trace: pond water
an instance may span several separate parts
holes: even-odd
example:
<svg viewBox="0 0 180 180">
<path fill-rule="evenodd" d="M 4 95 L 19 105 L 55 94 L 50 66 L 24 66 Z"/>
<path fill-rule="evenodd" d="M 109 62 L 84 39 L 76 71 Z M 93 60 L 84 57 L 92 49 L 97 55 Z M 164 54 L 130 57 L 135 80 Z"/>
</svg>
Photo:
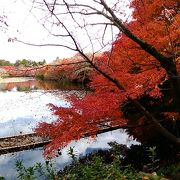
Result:
<svg viewBox="0 0 180 180">
<path fill-rule="evenodd" d="M 49 82 L 39 81 L 29 78 L 9 78 L 5 80 L 0 80 L 0 137 L 10 136 L 15 135 L 33 132 L 33 128 L 35 128 L 38 123 L 42 121 L 51 122 L 55 120 L 56 116 L 52 114 L 52 112 L 48 106 L 49 102 L 58 106 L 66 107 L 71 106 L 66 97 L 71 94 L 75 94 L 81 96 L 86 92 L 82 88 L 71 84 L 59 84 L 55 82 Z M 122 144 L 130 145 L 137 142 L 127 135 L 128 134 L 123 129 L 99 135 L 96 140 L 90 141 L 87 139 L 83 139 L 78 142 L 73 142 L 67 147 L 62 150 L 62 155 L 54 160 L 58 168 L 63 168 L 67 163 L 71 162 L 67 152 L 69 148 L 73 146 L 77 155 L 80 156 L 91 152 L 96 149 L 109 148 L 107 143 L 111 141 L 116 141 Z M 13 153 L 4 155 L 0 155 L 0 176 L 3 176 L 7 179 L 16 179 L 15 162 L 22 159 L 25 166 L 30 166 L 37 162 L 43 162 L 45 161 L 42 155 L 42 147 L 37 149 Z"/>
</svg>

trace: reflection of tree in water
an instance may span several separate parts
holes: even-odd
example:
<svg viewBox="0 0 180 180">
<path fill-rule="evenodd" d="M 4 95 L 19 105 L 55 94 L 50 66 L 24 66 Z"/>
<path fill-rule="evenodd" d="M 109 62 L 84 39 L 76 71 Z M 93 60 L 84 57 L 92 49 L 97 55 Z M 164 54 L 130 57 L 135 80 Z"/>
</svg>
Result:
<svg viewBox="0 0 180 180">
<path fill-rule="evenodd" d="M 65 82 L 49 81 L 36 81 L 36 85 L 39 89 L 50 90 L 60 89 L 61 90 L 78 90 L 82 89 L 82 85 L 75 83 L 69 82 Z"/>
<path fill-rule="evenodd" d="M 0 89 L 3 90 L 7 90 L 9 91 L 13 89 L 17 89 L 19 91 L 28 91 L 34 89 L 35 85 L 35 80 L 30 80 L 28 81 L 20 82 L 16 82 L 2 83 Z"/>
<path fill-rule="evenodd" d="M 17 91 L 27 91 L 39 89 L 48 90 L 58 90 L 56 89 L 65 90 L 75 90 L 82 89 L 82 86 L 74 83 L 66 82 L 59 82 L 61 83 L 54 81 L 49 81 L 31 80 L 27 80 L 29 81 L 19 82 L 14 82 L 4 83 L 0 84 L 0 90 L 6 90 L 11 91 L 13 89 L 17 89 Z"/>
</svg>

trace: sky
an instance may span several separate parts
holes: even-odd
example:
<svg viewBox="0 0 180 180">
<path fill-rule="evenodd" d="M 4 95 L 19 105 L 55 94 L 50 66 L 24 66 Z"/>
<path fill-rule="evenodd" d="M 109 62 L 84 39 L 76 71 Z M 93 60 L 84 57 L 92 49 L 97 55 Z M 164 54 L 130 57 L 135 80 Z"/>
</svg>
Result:
<svg viewBox="0 0 180 180">
<path fill-rule="evenodd" d="M 34 14 L 31 4 L 31 0 L 0 0 L 0 15 L 6 15 L 7 17 L 6 22 L 7 20 L 8 28 L 5 30 L 0 27 L 0 59 L 4 59 L 13 62 L 17 60 L 24 59 L 28 59 L 38 61 L 46 60 L 46 62 L 51 62 L 57 58 L 57 57 L 61 58 L 72 57 L 76 52 L 60 47 L 37 47 L 25 45 L 21 43 L 15 42 L 8 42 L 8 39 L 16 37 L 21 40 L 32 43 L 39 44 L 47 43 L 48 42 L 59 43 L 59 41 L 55 40 L 54 37 L 50 36 L 48 32 L 44 28 L 37 18 L 41 16 L 41 14 Z M 87 41 L 82 35 L 82 33 L 76 32 L 81 37 L 80 41 L 82 44 Z M 113 0 L 109 1 L 113 3 Z M 108 34 L 107 37 L 111 37 Z"/>
<path fill-rule="evenodd" d="M 8 61 L 14 62 L 19 59 L 28 59 L 33 60 L 40 61 L 45 59 L 48 62 L 54 61 L 57 57 L 61 58 L 70 57 L 74 55 L 76 53 L 69 50 L 63 48 L 57 47 L 35 47 L 26 45 L 16 42 L 8 42 L 8 39 L 11 38 L 17 37 L 23 40 L 28 39 L 28 41 L 33 43 L 38 41 L 39 44 L 44 42 L 45 40 L 50 38 L 48 34 L 41 24 L 37 22 L 37 20 L 30 11 L 31 7 L 27 4 L 22 1 L 24 0 L 0 0 L 0 15 L 5 14 L 7 17 L 8 30 L 0 30 L 0 59 L 10 60 Z"/>
</svg>

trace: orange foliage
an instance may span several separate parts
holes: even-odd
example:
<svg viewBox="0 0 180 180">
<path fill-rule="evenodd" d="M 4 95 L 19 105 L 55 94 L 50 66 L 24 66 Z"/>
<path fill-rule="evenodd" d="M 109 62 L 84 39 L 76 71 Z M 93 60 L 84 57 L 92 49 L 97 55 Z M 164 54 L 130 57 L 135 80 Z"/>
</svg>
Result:
<svg viewBox="0 0 180 180">
<path fill-rule="evenodd" d="M 36 131 L 41 134 L 48 135 L 54 140 L 48 145 L 47 145 L 45 153 L 50 154 L 56 153 L 56 150 L 63 147 L 73 140 L 76 140 L 86 135 L 86 134 L 95 135 L 99 129 L 106 127 L 119 126 L 124 126 L 127 121 L 124 117 L 120 107 L 129 99 L 139 99 L 144 96 L 150 96 L 154 98 L 163 98 L 163 94 L 160 90 L 159 85 L 166 81 L 168 77 L 166 71 L 161 66 L 159 62 L 153 57 L 140 48 L 141 47 L 121 33 L 113 44 L 113 49 L 112 53 L 106 52 L 100 57 L 96 57 L 96 65 L 111 77 L 116 78 L 124 89 L 120 90 L 111 82 L 101 74 L 94 71 L 92 74 L 90 86 L 93 91 L 81 99 L 70 98 L 71 104 L 71 108 L 60 108 L 52 105 L 52 109 L 57 116 L 58 114 L 58 120 L 52 124 L 40 123 Z M 177 12 L 177 0 L 133 0 L 131 5 L 134 9 L 133 16 L 133 21 L 126 26 L 137 36 L 152 44 L 155 47 L 162 53 L 167 56 L 175 55 L 178 50 L 178 26 L 180 18 Z M 70 71 L 70 65 L 68 71 Z"/>
<path fill-rule="evenodd" d="M 76 54 L 76 55 L 70 58 L 59 59 L 48 65 L 43 70 L 41 69 L 38 70 L 36 74 L 39 75 L 43 75 L 45 79 L 55 80 L 60 81 L 66 81 L 66 80 L 74 82 L 83 82 L 87 80 L 88 80 L 90 73 L 92 69 L 88 63 L 84 62 L 85 60 L 78 54 Z"/>
<path fill-rule="evenodd" d="M 28 76 L 31 77 L 35 76 L 36 72 L 37 72 L 36 68 L 30 67 L 24 67 L 8 66 L 1 66 L 1 68 L 5 70 L 7 74 L 8 74 L 13 77 L 21 77 L 26 76 L 24 77 Z"/>
</svg>

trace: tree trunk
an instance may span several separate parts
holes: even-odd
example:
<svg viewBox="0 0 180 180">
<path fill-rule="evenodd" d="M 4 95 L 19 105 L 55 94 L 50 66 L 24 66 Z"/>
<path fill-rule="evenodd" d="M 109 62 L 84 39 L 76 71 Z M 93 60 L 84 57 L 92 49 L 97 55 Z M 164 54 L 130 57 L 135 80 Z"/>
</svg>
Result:
<svg viewBox="0 0 180 180">
<path fill-rule="evenodd" d="M 177 146 L 179 150 L 180 148 L 180 138 L 178 138 L 171 133 L 158 122 L 155 117 L 151 115 L 139 102 L 135 100 L 131 100 L 136 107 L 145 115 L 148 120 L 148 121 L 152 122 L 158 132 L 159 132 L 171 142 Z"/>
</svg>

